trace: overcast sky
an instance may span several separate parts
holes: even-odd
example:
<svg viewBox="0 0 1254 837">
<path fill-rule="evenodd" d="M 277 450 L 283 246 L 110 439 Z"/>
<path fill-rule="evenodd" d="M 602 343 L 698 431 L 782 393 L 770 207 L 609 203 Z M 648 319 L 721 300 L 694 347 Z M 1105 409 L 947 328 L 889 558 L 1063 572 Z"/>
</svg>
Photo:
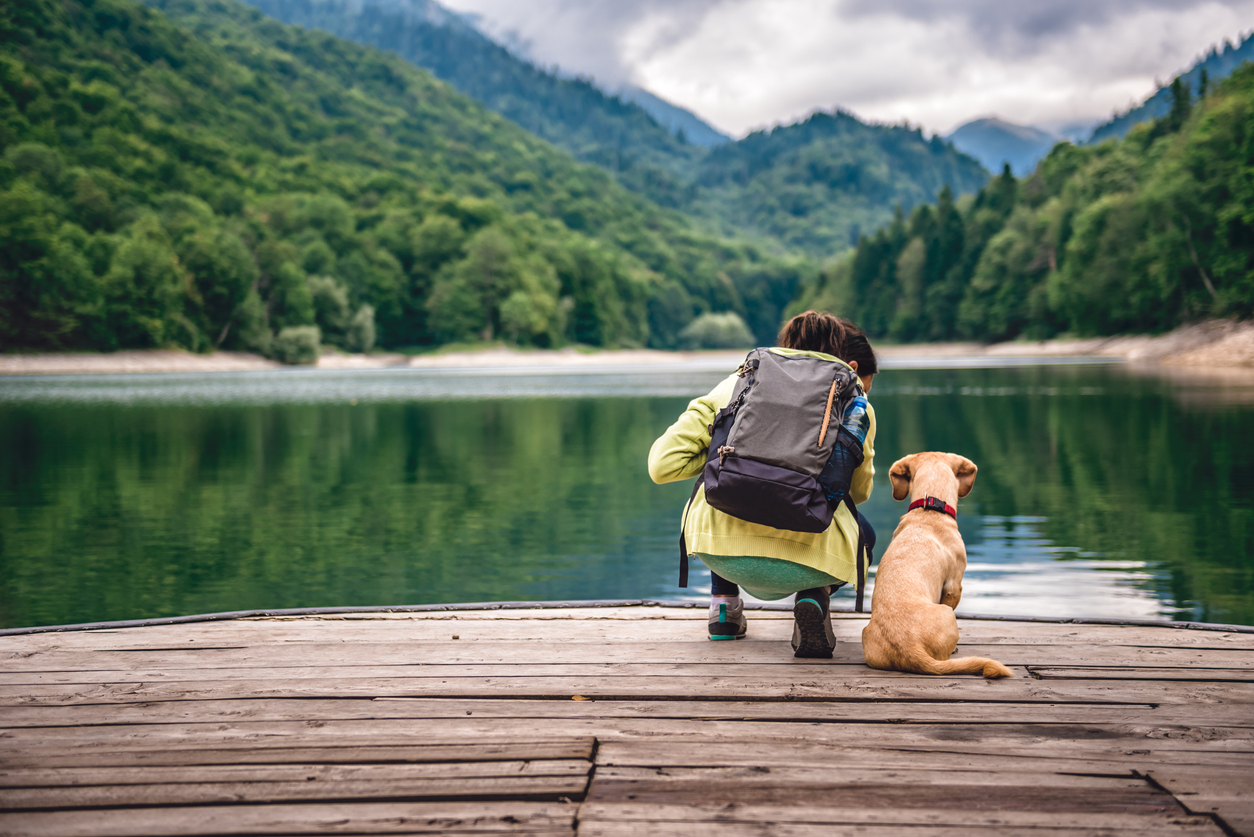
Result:
<svg viewBox="0 0 1254 837">
<path fill-rule="evenodd" d="M 605 87 L 632 82 L 691 110 L 721 130 L 738 137 L 755 128 L 795 120 L 819 109 L 843 107 L 866 119 L 891 122 L 907 121 L 942 134 L 973 118 L 995 114 L 1011 121 L 1056 129 L 1069 123 L 1098 121 L 1143 99 L 1211 46 L 1254 29 L 1254 0 L 765 0 L 441 0 L 447 7 L 479 14 L 485 30 L 524 47 L 534 61 L 597 78 Z"/>
</svg>

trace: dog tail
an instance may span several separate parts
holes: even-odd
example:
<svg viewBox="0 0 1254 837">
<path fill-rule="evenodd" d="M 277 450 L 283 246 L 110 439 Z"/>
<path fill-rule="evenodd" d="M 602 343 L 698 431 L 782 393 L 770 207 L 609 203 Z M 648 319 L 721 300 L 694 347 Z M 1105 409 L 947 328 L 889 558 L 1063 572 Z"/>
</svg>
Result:
<svg viewBox="0 0 1254 837">
<path fill-rule="evenodd" d="M 939 675 L 968 674 L 979 674 L 988 679 L 1014 677 L 1013 673 L 1006 666 L 992 659 L 983 657 L 964 657 L 943 661 L 934 659 L 921 651 L 918 658 L 912 662 L 919 666 L 917 670 L 923 673 Z"/>
</svg>

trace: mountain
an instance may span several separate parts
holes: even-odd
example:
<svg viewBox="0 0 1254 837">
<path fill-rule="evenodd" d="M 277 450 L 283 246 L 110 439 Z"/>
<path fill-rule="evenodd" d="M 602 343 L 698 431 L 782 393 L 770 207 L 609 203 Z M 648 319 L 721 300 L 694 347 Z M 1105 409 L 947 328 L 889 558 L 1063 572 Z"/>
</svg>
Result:
<svg viewBox="0 0 1254 837">
<path fill-rule="evenodd" d="M 470 22 L 429 0 L 245 0 L 265 14 L 283 22 L 322 31 L 362 44 L 393 52 L 531 132 L 580 159 L 612 172 L 622 184 L 664 206 L 678 206 L 684 192 L 679 176 L 701 154 L 699 149 L 682 141 L 638 104 L 605 92 L 590 79 L 564 76 L 519 58 L 475 28 Z"/>
<path fill-rule="evenodd" d="M 989 171 L 1000 171 L 1004 164 L 1009 164 L 1013 173 L 1018 176 L 1029 174 L 1035 166 L 1061 138 L 1053 134 L 1034 127 L 1017 125 L 994 117 L 976 119 L 963 125 L 948 136 L 949 141 L 958 149 L 980 161 Z"/>
<path fill-rule="evenodd" d="M 994 178 L 970 200 L 958 202 L 946 191 L 934 205 L 923 205 L 860 242 L 854 253 L 836 263 L 789 308 L 824 307 L 845 312 L 874 336 L 900 341 L 1044 339 L 1064 332 L 1080 336 L 1167 331 L 1187 322 L 1217 317 L 1247 318 L 1254 314 L 1254 74 L 1254 63 L 1237 69 L 1196 103 L 1179 95 L 1167 116 L 1132 128 L 1127 137 L 1093 145 L 1057 144 L 1026 179 L 1018 180 L 1008 171 Z"/>
<path fill-rule="evenodd" d="M 267 14 L 289 23 L 315 28 L 399 54 L 536 135 L 613 174 L 622 185 L 664 207 L 679 209 L 716 234 L 750 238 L 776 250 L 825 258 L 848 247 L 861 232 L 887 223 L 896 204 L 908 207 L 934 198 L 946 183 L 962 194 L 978 188 L 987 176 L 978 163 L 942 141 L 925 141 L 916 130 L 862 123 L 849 114 L 823 114 L 799 124 L 752 134 L 741 141 L 703 147 L 716 138 L 678 109 L 643 91 L 607 95 L 591 79 L 571 78 L 537 67 L 477 31 L 467 32 L 467 19 L 448 13 L 443 24 L 436 19 L 433 0 L 245 0 Z M 684 127 L 684 142 L 668 126 Z"/>
<path fill-rule="evenodd" d="M 1225 40 L 1222 50 L 1213 47 L 1178 78 L 1187 85 L 1192 95 L 1197 96 L 1201 91 L 1203 72 L 1207 77 L 1209 85 L 1213 85 L 1229 75 L 1245 63 L 1254 61 L 1254 32 L 1250 32 L 1236 46 Z M 1096 127 L 1087 142 L 1097 143 L 1112 137 L 1124 137 L 1134 125 L 1163 117 L 1170 111 L 1172 103 L 1171 84 L 1160 86 L 1144 103 Z"/>
<path fill-rule="evenodd" d="M 959 193 L 975 191 L 985 183 L 989 175 L 979 163 L 938 137 L 924 138 L 919 128 L 867 124 L 846 112 L 816 113 L 800 123 L 752 133 L 740 141 L 712 148 L 696 169 L 696 189 L 688 210 L 716 224 L 724 231 L 744 231 L 781 242 L 787 247 L 816 255 L 831 255 L 857 243 L 860 236 L 889 222 L 896 207 L 908 209 L 933 199 L 946 186 Z"/>
<path fill-rule="evenodd" d="M 618 90 L 618 95 L 625 100 L 635 103 L 652 115 L 657 122 L 679 136 L 682 130 L 682 140 L 693 145 L 708 147 L 720 145 L 731 141 L 730 137 L 720 132 L 691 112 L 638 87 L 628 85 Z"/>
<path fill-rule="evenodd" d="M 314 31 L 283 25 L 234 0 L 154 0 L 152 9 L 127 0 L 25 0 L 0 9 L 0 350 L 181 346 L 198 351 L 219 347 L 298 355 L 321 339 L 350 348 L 411 346 L 496 338 L 520 344 L 675 345 L 682 327 L 703 311 L 735 311 L 763 332 L 775 326 L 800 277 L 798 264 L 771 258 L 750 246 L 712 237 L 684 218 L 624 189 L 605 171 L 578 161 L 395 56 Z"/>
</svg>

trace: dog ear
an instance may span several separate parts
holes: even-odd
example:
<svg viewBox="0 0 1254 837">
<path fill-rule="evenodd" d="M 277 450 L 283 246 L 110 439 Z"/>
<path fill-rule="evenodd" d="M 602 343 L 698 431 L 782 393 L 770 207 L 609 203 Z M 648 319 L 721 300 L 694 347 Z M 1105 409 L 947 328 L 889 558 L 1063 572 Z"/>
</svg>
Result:
<svg viewBox="0 0 1254 837">
<path fill-rule="evenodd" d="M 912 477 L 911 464 L 912 456 L 907 456 L 894 463 L 889 470 L 889 476 L 892 487 L 893 499 L 899 501 L 904 499 L 908 496 L 910 482 Z"/>
<path fill-rule="evenodd" d="M 967 496 L 972 489 L 978 470 L 977 466 L 970 460 L 955 454 L 954 471 L 958 479 L 958 497 L 962 498 Z"/>
</svg>

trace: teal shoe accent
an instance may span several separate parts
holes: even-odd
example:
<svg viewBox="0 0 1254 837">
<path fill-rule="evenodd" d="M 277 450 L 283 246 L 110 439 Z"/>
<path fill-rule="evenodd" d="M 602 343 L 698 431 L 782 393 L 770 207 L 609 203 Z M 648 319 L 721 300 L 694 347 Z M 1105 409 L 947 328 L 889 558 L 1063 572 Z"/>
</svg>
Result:
<svg viewBox="0 0 1254 837">
<path fill-rule="evenodd" d="M 747 627 L 747 622 L 744 615 L 742 602 L 736 601 L 734 605 L 719 601 L 717 608 L 711 607 L 708 618 L 709 638 L 713 640 L 736 639 L 745 637 Z"/>
<path fill-rule="evenodd" d="M 710 635 L 709 638 L 712 641 L 732 640 L 736 640 L 745 638 L 745 634 L 737 635 Z"/>
</svg>

